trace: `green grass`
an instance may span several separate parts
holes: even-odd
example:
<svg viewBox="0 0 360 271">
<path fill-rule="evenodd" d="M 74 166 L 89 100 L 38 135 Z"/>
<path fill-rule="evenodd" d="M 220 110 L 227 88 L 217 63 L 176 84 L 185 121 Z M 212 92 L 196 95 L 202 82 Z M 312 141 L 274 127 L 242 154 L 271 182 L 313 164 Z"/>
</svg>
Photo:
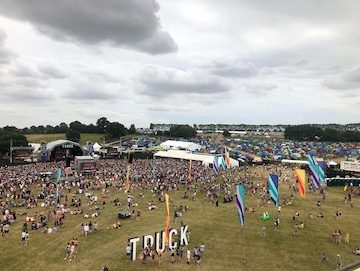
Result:
<svg viewBox="0 0 360 271">
<path fill-rule="evenodd" d="M 124 251 L 128 238 L 151 234 L 164 228 L 165 214 L 163 203 L 157 203 L 159 209 L 152 211 L 147 210 L 147 203 L 151 200 L 157 201 L 150 192 L 145 192 L 145 199 L 138 197 L 140 190 L 132 193 L 138 200 L 142 214 L 140 222 L 133 219 L 123 220 L 121 230 L 106 229 L 117 220 L 117 212 L 123 208 L 113 206 L 109 201 L 118 196 L 124 206 L 127 198 L 124 192 L 111 192 L 104 210 L 96 220 L 99 226 L 99 232 L 90 235 L 86 238 L 80 235 L 80 223 L 90 221 L 81 216 L 67 215 L 64 227 L 57 233 L 47 235 L 37 231 L 30 231 L 30 244 L 23 248 L 20 243 L 21 226 L 25 218 L 20 216 L 12 227 L 9 235 L 0 239 L 0 256 L 1 270 L 91 270 L 99 270 L 104 263 L 112 270 L 215 270 L 335 270 L 335 254 L 340 253 L 344 265 L 360 259 L 352 254 L 352 249 L 360 244 L 360 232 L 357 227 L 360 223 L 359 208 L 360 200 L 356 197 L 353 208 L 344 204 L 342 188 L 329 188 L 326 200 L 322 207 L 325 218 L 308 219 L 309 212 L 316 214 L 320 212 L 316 207 L 317 194 L 307 194 L 305 199 L 300 199 L 297 195 L 292 206 L 283 207 L 280 217 L 280 232 L 275 232 L 272 224 L 277 212 L 273 205 L 263 208 L 256 208 L 256 200 L 254 196 L 246 196 L 246 206 L 255 208 L 255 214 L 247 215 L 244 228 L 239 225 L 234 204 L 221 204 L 218 208 L 205 201 L 201 193 L 196 201 L 182 200 L 183 191 L 170 192 L 170 197 L 175 205 L 189 205 L 189 211 L 183 214 L 182 220 L 189 225 L 191 249 L 205 241 L 206 249 L 202 263 L 198 266 L 185 264 L 185 260 L 171 265 L 169 252 L 163 255 L 161 268 L 149 259 L 145 265 L 139 261 L 129 262 L 126 257 Z M 79 239 L 79 252 L 76 259 L 70 262 L 64 260 L 66 242 L 76 235 Z M 330 234 L 333 229 L 341 229 L 343 233 L 350 232 L 350 244 L 336 244 L 330 241 Z M 293 236 L 293 225 L 292 216 L 296 211 L 300 211 L 300 220 L 305 221 L 305 230 L 298 230 L 298 236 Z M 259 218 L 264 211 L 268 211 L 271 217 L 269 221 L 262 222 Z M 338 207 L 342 209 L 343 217 L 339 222 L 335 218 L 335 212 Z M 320 256 L 324 250 L 329 257 L 329 262 L 323 265 Z M 267 229 L 267 235 L 265 239 L 260 238 L 260 230 L 264 225 Z M 35 211 L 47 213 L 47 209 L 36 208 L 27 211 L 34 216 Z M 179 223 L 175 224 L 171 218 L 171 226 L 179 229 Z M 85 206 L 85 212 L 89 212 L 90 206 Z M 283 186 L 281 196 L 288 187 Z M 81 197 L 83 203 L 87 202 L 86 197 Z"/>
<path fill-rule="evenodd" d="M 33 143 L 40 143 L 44 141 L 48 142 L 61 139 L 66 139 L 66 138 L 65 134 L 60 133 L 58 134 L 28 134 L 26 135 L 28 142 Z M 85 141 L 97 142 L 101 144 L 103 141 L 103 134 L 87 133 L 82 133 L 80 139 L 80 144 L 84 144 L 87 142 Z"/>
</svg>

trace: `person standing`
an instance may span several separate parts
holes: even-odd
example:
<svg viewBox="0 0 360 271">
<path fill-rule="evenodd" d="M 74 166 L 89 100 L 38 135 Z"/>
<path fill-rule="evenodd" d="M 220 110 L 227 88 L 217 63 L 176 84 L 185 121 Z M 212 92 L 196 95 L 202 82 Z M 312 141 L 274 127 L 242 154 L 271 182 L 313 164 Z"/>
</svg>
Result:
<svg viewBox="0 0 360 271">
<path fill-rule="evenodd" d="M 191 252 L 189 248 L 188 248 L 186 252 L 187 264 L 189 265 L 190 264 L 191 256 Z"/>
<path fill-rule="evenodd" d="M 25 231 L 22 231 L 21 236 L 21 244 L 24 245 L 25 245 L 26 235 Z"/>
<path fill-rule="evenodd" d="M 25 245 L 28 245 L 29 239 L 29 233 L 27 230 L 25 233 Z"/>
<path fill-rule="evenodd" d="M 342 265 L 342 260 L 341 262 L 340 254 L 337 254 L 336 257 L 336 269 L 340 269 Z"/>
<path fill-rule="evenodd" d="M 199 247 L 199 250 L 202 256 L 204 255 L 205 248 L 205 244 L 202 242 Z"/>
<path fill-rule="evenodd" d="M 89 226 L 90 225 L 86 224 L 84 226 L 84 231 L 85 237 L 87 237 L 89 230 Z"/>
<path fill-rule="evenodd" d="M 266 228 L 264 225 L 261 230 L 261 237 L 264 238 L 266 237 Z"/>
</svg>

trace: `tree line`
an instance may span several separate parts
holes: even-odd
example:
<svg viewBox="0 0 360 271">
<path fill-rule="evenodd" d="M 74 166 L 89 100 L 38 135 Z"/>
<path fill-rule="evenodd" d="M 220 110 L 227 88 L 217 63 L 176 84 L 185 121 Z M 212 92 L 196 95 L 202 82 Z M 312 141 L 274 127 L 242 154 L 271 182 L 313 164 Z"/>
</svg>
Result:
<svg viewBox="0 0 360 271">
<path fill-rule="evenodd" d="M 293 126 L 288 126 L 285 130 L 285 135 L 284 133 L 286 139 L 302 141 L 318 141 L 339 142 L 360 142 L 360 132 L 356 131 L 342 130 L 331 128 L 326 128 L 320 127 L 316 125 L 295 125 Z"/>
<path fill-rule="evenodd" d="M 27 142 L 24 135 L 29 134 L 47 134 L 66 133 L 66 139 L 79 143 L 80 139 L 81 133 L 97 133 L 104 134 L 106 140 L 116 140 L 123 136 L 136 134 L 136 127 L 132 123 L 128 129 L 122 124 L 118 122 L 111 122 L 105 117 L 101 117 L 96 122 L 96 124 L 84 124 L 77 120 L 70 123 L 69 125 L 63 122 L 56 126 L 46 125 L 32 126 L 21 129 L 14 126 L 6 126 L 1 129 L 2 134 L 6 135 L 6 145 L 8 145 L 7 139 L 19 137 L 19 142 Z M 158 135 L 177 137 L 182 137 L 187 138 L 196 136 L 196 130 L 188 125 L 173 125 L 169 131 L 164 133 L 158 132 Z"/>
</svg>

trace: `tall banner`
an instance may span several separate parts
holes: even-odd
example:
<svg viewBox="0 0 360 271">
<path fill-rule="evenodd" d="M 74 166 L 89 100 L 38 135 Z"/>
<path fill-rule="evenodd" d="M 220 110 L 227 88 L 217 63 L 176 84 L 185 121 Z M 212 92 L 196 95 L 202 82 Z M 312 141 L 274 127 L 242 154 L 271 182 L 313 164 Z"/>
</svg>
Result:
<svg viewBox="0 0 360 271">
<path fill-rule="evenodd" d="M 235 200 L 237 211 L 238 209 L 239 221 L 240 223 L 243 227 L 244 223 L 245 205 L 245 186 L 240 184 L 236 186 L 236 200 Z"/>
<path fill-rule="evenodd" d="M 305 181 L 305 170 L 301 169 L 296 169 L 295 172 L 298 182 L 298 189 L 301 196 L 301 197 L 305 198 L 305 188 L 306 190 Z"/>
<path fill-rule="evenodd" d="M 47 160 L 47 144 L 46 142 L 42 142 L 41 145 L 41 152 L 40 150 L 41 156 L 41 162 L 46 162 Z"/>
<path fill-rule="evenodd" d="M 226 167 L 229 168 L 230 164 L 230 157 L 229 152 L 226 147 L 225 145 L 225 157 Z"/>
<path fill-rule="evenodd" d="M 312 182 L 315 189 L 318 189 L 322 183 L 324 186 L 326 183 L 325 179 L 325 175 L 324 171 L 317 161 L 316 160 L 311 154 L 307 154 L 307 159 L 310 171 L 310 178 Z"/>
<path fill-rule="evenodd" d="M 170 222 L 170 218 L 169 203 L 169 196 L 166 192 L 165 194 L 165 209 L 166 213 L 165 226 L 165 242 L 168 243 L 169 241 Z"/>
<path fill-rule="evenodd" d="M 213 169 L 216 176 L 219 175 L 219 169 L 217 156 L 215 155 L 213 158 Z"/>
<path fill-rule="evenodd" d="M 128 164 L 127 167 L 126 181 L 125 186 L 125 191 L 129 191 L 130 187 L 130 164 Z"/>
<path fill-rule="evenodd" d="M 279 202 L 278 182 L 279 178 L 278 175 L 273 174 L 269 174 L 268 181 L 268 187 L 271 200 L 273 201 L 276 206 L 278 206 Z"/>
</svg>

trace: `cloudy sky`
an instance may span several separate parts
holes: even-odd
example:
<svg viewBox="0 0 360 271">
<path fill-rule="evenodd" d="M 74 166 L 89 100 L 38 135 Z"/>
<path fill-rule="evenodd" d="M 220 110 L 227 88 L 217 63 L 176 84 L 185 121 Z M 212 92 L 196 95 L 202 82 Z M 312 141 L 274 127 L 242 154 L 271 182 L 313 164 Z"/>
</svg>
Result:
<svg viewBox="0 0 360 271">
<path fill-rule="evenodd" d="M 55 0 L 0 0 L 0 126 L 15 125 L 19 127 L 44 124 L 55 124 L 77 120 L 89 124 L 104 116 L 113 121 L 144 127 L 152 123 L 247 123 L 251 124 L 342 123 L 360 122 L 360 1 L 310 0 L 299 1 L 267 0 L 116 0 Z"/>
</svg>

